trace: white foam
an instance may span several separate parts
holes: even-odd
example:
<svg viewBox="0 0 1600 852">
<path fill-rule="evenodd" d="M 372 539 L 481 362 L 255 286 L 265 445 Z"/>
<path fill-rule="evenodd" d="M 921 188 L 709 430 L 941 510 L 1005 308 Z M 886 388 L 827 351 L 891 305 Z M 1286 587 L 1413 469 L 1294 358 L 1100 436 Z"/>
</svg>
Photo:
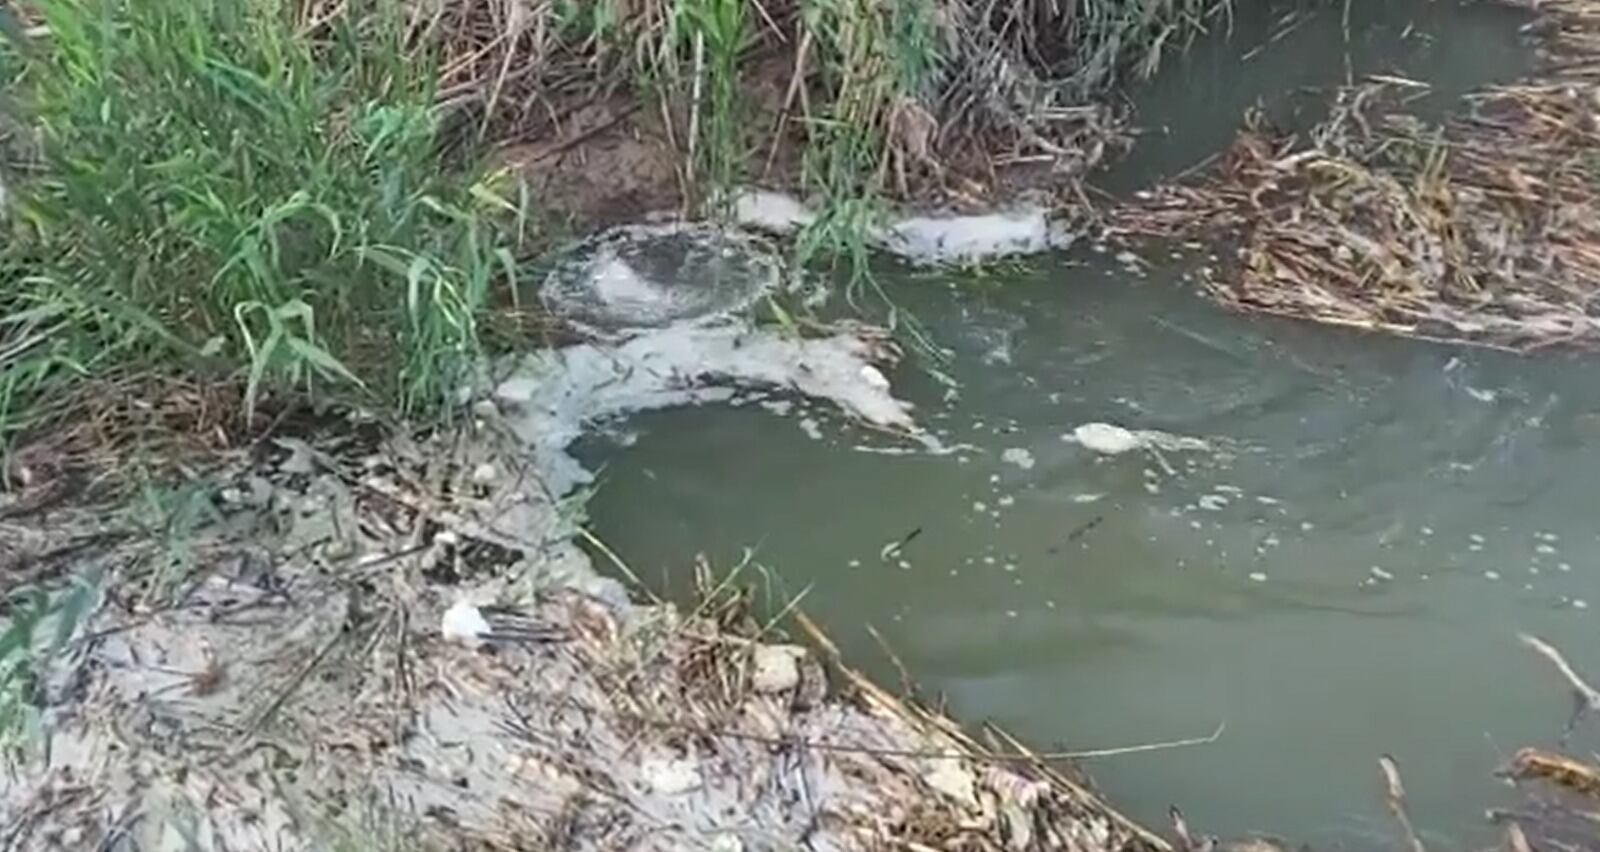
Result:
<svg viewBox="0 0 1600 852">
<path fill-rule="evenodd" d="M 1009 211 L 975 215 L 921 215 L 896 219 L 868 234 L 868 240 L 881 249 L 918 263 L 969 263 L 1009 256 L 1030 254 L 1070 247 L 1076 236 L 1053 221 L 1047 208 L 1024 207 Z M 781 193 L 763 190 L 745 190 L 733 201 L 733 219 L 742 226 L 780 235 L 791 234 L 816 221 L 816 214 L 797 198 Z"/>
<path fill-rule="evenodd" d="M 515 433 L 531 447 L 549 488 L 562 495 L 593 479 L 566 450 L 586 429 L 603 420 L 642 411 L 731 400 L 738 390 L 752 388 L 785 390 L 834 403 L 848 416 L 881 428 L 915 436 L 932 447 L 938 443 L 914 429 L 910 405 L 895 398 L 888 387 L 867 378 L 863 370 L 884 354 L 879 344 L 868 337 L 849 334 L 807 339 L 733 325 L 711 327 L 682 325 L 645 333 L 618 344 L 590 343 L 523 355 L 493 392 Z"/>
</svg>

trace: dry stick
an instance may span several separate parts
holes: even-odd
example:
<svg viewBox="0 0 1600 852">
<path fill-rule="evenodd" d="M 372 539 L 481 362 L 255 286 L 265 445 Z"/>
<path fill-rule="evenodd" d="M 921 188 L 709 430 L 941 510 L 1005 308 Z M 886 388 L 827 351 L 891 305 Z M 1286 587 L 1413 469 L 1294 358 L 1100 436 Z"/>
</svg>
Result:
<svg viewBox="0 0 1600 852">
<path fill-rule="evenodd" d="M 1506 836 L 1506 849 L 1510 852 L 1534 852 L 1524 832 L 1519 823 L 1513 820 L 1507 823 Z"/>
<path fill-rule="evenodd" d="M 1384 775 L 1386 784 L 1386 803 L 1401 827 L 1409 852 L 1427 852 L 1417 835 L 1405 807 L 1405 794 L 1397 766 L 1392 756 L 1384 755 L 1379 758 L 1379 765 Z"/>
<path fill-rule="evenodd" d="M 901 681 L 902 692 L 910 697 L 916 695 L 915 686 L 908 669 L 900 657 L 876 628 L 869 623 L 865 626 L 868 632 L 878 644 L 896 669 Z"/>
<path fill-rule="evenodd" d="M 812 41 L 812 35 L 809 28 L 804 28 L 796 54 L 795 63 L 783 104 L 780 110 L 771 146 L 763 168 L 763 176 L 769 176 L 774 165 L 787 123 L 795 102 L 801 91 L 806 73 L 806 62 Z"/>
<path fill-rule="evenodd" d="M 704 31 L 699 29 L 696 33 L 694 48 L 694 75 L 691 99 L 691 112 L 688 130 L 688 156 L 685 166 L 688 172 L 687 188 L 695 185 L 695 160 L 698 143 L 698 134 L 704 74 Z"/>
<path fill-rule="evenodd" d="M 1566 725 L 1560 741 L 1564 742 L 1570 735 L 1585 712 L 1592 711 L 1600 711 L 1600 692 L 1583 680 L 1558 650 L 1548 643 L 1537 637 L 1530 634 L 1519 634 L 1520 641 L 1549 660 L 1572 686 L 1574 698 L 1574 710 Z"/>
</svg>

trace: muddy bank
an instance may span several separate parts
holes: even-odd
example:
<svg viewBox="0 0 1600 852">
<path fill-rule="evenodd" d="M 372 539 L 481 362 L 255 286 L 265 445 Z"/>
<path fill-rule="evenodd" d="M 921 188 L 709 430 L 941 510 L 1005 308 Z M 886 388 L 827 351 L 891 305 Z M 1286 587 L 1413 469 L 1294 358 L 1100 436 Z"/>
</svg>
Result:
<svg viewBox="0 0 1600 852">
<path fill-rule="evenodd" d="M 1168 844 L 1126 821 L 1076 782 L 1025 761 L 980 762 L 954 722 L 900 703 L 851 673 L 765 629 L 734 584 L 713 581 L 692 613 L 654 602 L 632 603 L 620 585 L 597 576 L 572 541 L 571 519 L 542 486 L 518 442 L 488 415 L 475 427 L 416 441 L 336 425 L 321 435 L 271 437 L 253 458 L 233 458 L 202 479 L 207 522 L 183 531 L 181 558 L 168 542 L 137 533 L 126 514 L 84 506 L 6 522 L 7 565 L 55 563 L 63 575 L 96 576 L 95 601 L 37 689 L 37 735 L 0 783 L 7 849 L 524 849 L 853 849 L 896 848 L 1165 850 Z M 32 539 L 16 534 L 23 523 L 50 531 Z M 463 610 L 485 622 L 463 629 Z"/>
</svg>

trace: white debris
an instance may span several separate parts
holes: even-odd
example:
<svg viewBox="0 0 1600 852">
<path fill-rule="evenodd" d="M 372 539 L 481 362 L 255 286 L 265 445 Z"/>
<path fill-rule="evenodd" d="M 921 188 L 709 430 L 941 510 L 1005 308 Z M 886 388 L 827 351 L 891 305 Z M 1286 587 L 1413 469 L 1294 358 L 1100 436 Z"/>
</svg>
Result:
<svg viewBox="0 0 1600 852">
<path fill-rule="evenodd" d="M 793 645 L 764 645 L 756 647 L 753 657 L 752 688 L 757 692 L 766 694 L 787 692 L 796 688 L 800 681 L 799 661 L 806 653 L 804 649 Z"/>
<path fill-rule="evenodd" d="M 978 805 L 973 775 L 958 760 L 948 758 L 931 760 L 932 766 L 922 774 L 923 781 L 933 789 L 968 807 L 976 809 Z"/>
<path fill-rule="evenodd" d="M 1197 505 L 1202 509 L 1209 511 L 1220 511 L 1226 507 L 1229 503 L 1228 499 L 1222 495 L 1212 494 L 1206 494 L 1197 498 Z"/>
<path fill-rule="evenodd" d="M 850 334 L 803 339 L 737 325 L 711 326 L 677 325 L 641 334 L 616 345 L 593 343 L 525 354 L 493 392 L 515 433 L 529 445 L 547 486 L 561 496 L 594 479 L 566 450 L 593 423 L 626 414 L 677 406 L 729 401 L 739 389 L 778 388 L 834 403 L 847 415 L 873 425 L 914 435 L 932 448 L 938 443 L 915 429 L 908 404 L 894 398 L 887 388 L 865 380 L 863 369 L 884 353 L 880 342 Z"/>
<path fill-rule="evenodd" d="M 889 389 L 891 385 L 888 379 L 874 366 L 868 364 L 862 366 L 859 371 L 860 378 L 869 386 L 883 390 Z"/>
<path fill-rule="evenodd" d="M 1487 579 L 1492 581 L 1495 580 L 1499 580 L 1501 576 L 1498 571 L 1490 570 L 1483 571 L 1483 576 Z"/>
<path fill-rule="evenodd" d="M 734 220 L 740 225 L 784 236 L 812 223 L 816 216 L 796 199 L 786 194 L 760 190 L 751 190 L 743 193 L 735 200 L 733 211 Z"/>
<path fill-rule="evenodd" d="M 894 222 L 878 234 L 876 241 L 888 250 L 911 260 L 932 263 L 971 262 L 1010 255 L 1027 254 L 1070 246 L 1074 236 L 1058 228 L 1049 220 L 1047 211 L 1041 208 L 973 216 L 915 217 Z"/>
<path fill-rule="evenodd" d="M 1213 447 L 1202 439 L 1174 435 L 1156 430 L 1131 430 L 1112 424 L 1100 422 L 1092 422 L 1077 426 L 1072 432 L 1062 436 L 1062 440 L 1079 444 L 1090 450 L 1107 455 L 1116 455 L 1140 449 L 1172 451 L 1210 451 Z"/>
<path fill-rule="evenodd" d="M 1063 440 L 1079 443 L 1088 449 L 1104 454 L 1120 454 L 1141 448 L 1142 444 L 1134 433 L 1124 428 L 1104 423 L 1088 423 L 1076 427 L 1072 433 L 1063 436 Z"/>
<path fill-rule="evenodd" d="M 1104 494 L 1100 493 L 1076 493 L 1071 496 L 1071 502 L 1078 504 L 1084 504 L 1093 503 L 1103 499 Z"/>
<path fill-rule="evenodd" d="M 1575 609 L 1583 610 L 1588 608 L 1588 604 L 1586 600 L 1582 599 L 1572 599 L 1571 606 Z"/>
<path fill-rule="evenodd" d="M 1030 451 L 1024 448 L 1008 448 L 1002 452 L 1001 458 L 1003 462 L 1015 465 L 1024 470 L 1032 469 L 1035 465 L 1035 460 Z"/>
<path fill-rule="evenodd" d="M 1370 570 L 1373 578 L 1383 581 L 1390 581 L 1394 579 L 1394 575 L 1379 566 L 1372 566 Z"/>
<path fill-rule="evenodd" d="M 492 629 L 490 624 L 477 607 L 465 598 L 458 601 L 445 612 L 441 624 L 441 631 L 444 639 L 476 647 Z"/>
<path fill-rule="evenodd" d="M 917 216 L 898 220 L 873 230 L 868 237 L 876 246 L 909 260 L 926 263 L 967 263 L 1004 256 L 1034 253 L 1071 246 L 1076 236 L 1052 221 L 1046 208 L 1026 208 L 1007 212 L 966 216 Z M 745 190 L 734 200 L 733 217 L 738 224 L 768 233 L 787 235 L 815 222 L 816 214 L 793 196 L 762 190 Z"/>
<path fill-rule="evenodd" d="M 1267 579 L 1267 575 L 1263 572 L 1253 572 L 1247 576 L 1251 580 L 1255 582 L 1265 582 Z"/>
<path fill-rule="evenodd" d="M 689 792 L 699 788 L 704 784 L 697 761 L 652 758 L 644 760 L 641 766 L 641 774 L 647 784 L 658 793 L 666 795 L 674 795 Z"/>
</svg>

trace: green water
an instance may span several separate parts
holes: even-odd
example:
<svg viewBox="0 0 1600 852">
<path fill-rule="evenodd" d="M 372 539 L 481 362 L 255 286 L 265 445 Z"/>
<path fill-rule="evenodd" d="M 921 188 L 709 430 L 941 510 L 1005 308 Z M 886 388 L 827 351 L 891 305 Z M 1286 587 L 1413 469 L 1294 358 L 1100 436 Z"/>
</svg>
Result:
<svg viewBox="0 0 1600 852">
<path fill-rule="evenodd" d="M 1208 746 L 1092 761 L 1087 768 L 1124 809 L 1159 826 L 1169 804 L 1181 805 L 1198 829 L 1228 835 L 1258 830 L 1327 848 L 1393 848 L 1375 761 L 1386 751 L 1399 759 L 1418 824 L 1433 849 L 1462 848 L 1490 837 L 1482 810 L 1511 800 L 1490 772 L 1517 746 L 1551 743 L 1570 708 L 1560 680 L 1515 641 L 1519 630 L 1543 635 L 1600 674 L 1600 528 L 1593 519 L 1600 464 L 1600 360 L 1570 356 L 1527 359 L 1227 314 L 1193 296 L 1179 276 L 1194 260 L 1139 274 L 1088 248 L 983 277 L 885 271 L 894 295 L 954 351 L 958 394 L 912 368 L 893 377 L 928 425 L 970 451 L 931 457 L 802 404 L 783 416 L 756 406 L 674 411 L 636 418 L 585 447 L 586 460 L 605 469 L 590 511 L 597 532 L 647 579 L 681 593 L 696 553 L 725 568 L 752 552 L 780 596 L 807 591 L 804 603 L 855 659 L 892 683 L 895 676 L 865 626 L 877 627 L 928 693 L 943 693 L 959 718 L 997 721 L 1042 747 L 1093 748 L 1202 735 L 1226 721 L 1223 738 Z M 1239 18 L 1231 42 L 1219 34 L 1149 88 L 1142 121 L 1184 128 L 1106 177 L 1112 185 L 1183 169 L 1226 140 L 1233 115 L 1258 98 L 1371 71 L 1409 74 L 1457 92 L 1522 70 L 1515 18 L 1493 8 L 1461 9 L 1438 3 L 1353 8 L 1350 42 L 1334 8 L 1244 61 L 1275 17 Z M 1176 453 L 1099 458 L 1059 436 L 1090 420 L 1207 438 L 1217 452 Z M 901 555 L 880 559 L 882 547 L 917 530 Z M 1575 746 L 1600 747 L 1592 728 Z"/>
</svg>

